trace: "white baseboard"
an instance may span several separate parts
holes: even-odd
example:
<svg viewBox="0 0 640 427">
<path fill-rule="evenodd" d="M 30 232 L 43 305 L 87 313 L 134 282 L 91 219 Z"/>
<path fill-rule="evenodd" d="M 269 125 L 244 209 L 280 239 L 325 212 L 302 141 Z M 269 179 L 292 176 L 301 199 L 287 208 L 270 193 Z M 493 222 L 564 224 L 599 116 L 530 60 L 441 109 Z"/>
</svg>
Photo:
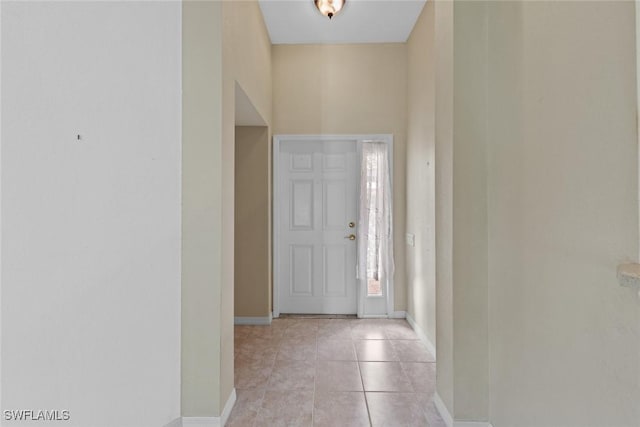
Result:
<svg viewBox="0 0 640 427">
<path fill-rule="evenodd" d="M 440 414 L 441 417 L 444 421 L 447 427 L 454 427 L 453 418 L 446 406 L 440 397 L 438 391 L 434 395 L 433 401 L 436 408 Z"/>
<path fill-rule="evenodd" d="M 487 422 L 466 421 L 455 421 L 454 426 L 455 427 L 492 427 L 491 423 Z"/>
<path fill-rule="evenodd" d="M 220 427 L 222 426 L 221 422 L 220 417 L 182 417 L 181 427 Z"/>
<path fill-rule="evenodd" d="M 435 346 L 428 337 L 422 328 L 417 324 L 415 320 L 410 314 L 411 313 L 406 313 L 406 320 L 411 326 L 414 330 L 420 339 L 426 346 L 428 350 L 432 353 L 437 360 L 436 348 Z"/>
<path fill-rule="evenodd" d="M 397 311 L 390 313 L 388 316 L 388 318 L 399 319 L 405 319 L 406 317 L 406 312 L 404 311 Z"/>
<path fill-rule="evenodd" d="M 444 403 L 437 392 L 436 392 L 434 396 L 434 403 L 441 417 L 447 426 L 448 427 L 492 427 L 491 423 L 484 421 L 455 421 Z"/>
<path fill-rule="evenodd" d="M 236 401 L 236 396 L 237 398 L 235 387 L 231 393 L 224 407 L 220 417 L 184 417 L 173 421 L 165 427 L 223 427 L 227 422 Z"/>
<path fill-rule="evenodd" d="M 234 318 L 234 325 L 271 325 L 272 321 L 272 316 L 271 312 L 268 316 L 260 317 L 243 317 L 239 316 Z"/>
<path fill-rule="evenodd" d="M 364 314 L 357 317 L 364 319 L 403 319 L 407 316 L 405 311 L 395 311 L 388 314 Z"/>
<path fill-rule="evenodd" d="M 177 418 L 172 421 L 164 426 L 165 427 L 182 427 L 182 418 Z"/>
<path fill-rule="evenodd" d="M 220 418 L 221 420 L 221 426 L 225 426 L 236 402 L 237 396 L 235 387 L 233 388 L 226 402 L 224 407 Z"/>
</svg>

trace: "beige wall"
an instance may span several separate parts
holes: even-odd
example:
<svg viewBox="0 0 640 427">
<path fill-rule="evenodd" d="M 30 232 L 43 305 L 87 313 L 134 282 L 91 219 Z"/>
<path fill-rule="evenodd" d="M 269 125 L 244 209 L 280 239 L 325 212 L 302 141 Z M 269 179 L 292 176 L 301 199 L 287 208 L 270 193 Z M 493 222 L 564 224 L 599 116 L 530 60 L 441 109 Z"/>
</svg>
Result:
<svg viewBox="0 0 640 427">
<path fill-rule="evenodd" d="M 634 2 L 524 2 L 508 5 L 496 3 L 490 8 L 489 59 L 490 110 L 489 191 L 489 244 L 491 368 L 491 410 L 493 426 L 640 426 L 640 303 L 633 291 L 619 286 L 616 280 L 616 264 L 638 258 L 637 158 Z"/>
<path fill-rule="evenodd" d="M 245 0 L 241 1 L 225 1 L 221 2 L 223 6 L 224 43 L 225 89 L 235 93 L 231 83 L 235 80 L 248 96 L 259 114 L 267 124 L 271 124 L 272 114 L 272 78 L 271 45 L 269 36 L 257 0 Z M 234 107 L 227 111 L 232 114 Z"/>
<path fill-rule="evenodd" d="M 436 2 L 436 47 L 437 51 L 436 88 L 436 213 L 437 335 L 438 351 L 437 382 L 438 393 L 455 420 L 488 421 L 489 383 L 488 338 L 488 276 L 487 256 L 488 233 L 486 148 L 487 142 L 486 116 L 487 92 L 487 32 L 485 2 L 443 2 Z"/>
<path fill-rule="evenodd" d="M 267 30 L 257 1 L 223 1 L 222 5 L 223 21 L 223 107 L 222 130 L 223 139 L 222 162 L 222 251 L 221 328 L 221 396 L 228 397 L 234 386 L 233 371 L 234 353 L 233 340 L 234 302 L 234 241 L 235 147 L 235 83 L 239 84 L 267 125 L 271 124 L 272 87 L 271 70 L 271 45 Z"/>
<path fill-rule="evenodd" d="M 408 104 L 407 119 L 406 178 L 406 231 L 415 235 L 415 247 L 406 246 L 407 311 L 425 333 L 429 340 L 435 345 L 436 341 L 435 264 L 435 167 L 435 39 L 434 2 L 427 2 L 415 26 L 407 43 L 407 98 Z"/>
<path fill-rule="evenodd" d="M 181 412 L 183 416 L 218 416 L 221 410 L 220 381 L 221 273 L 221 186 L 222 136 L 220 132 L 222 113 L 221 93 L 222 45 L 221 3 L 192 1 L 183 3 L 183 51 L 182 187 L 182 351 Z"/>
<path fill-rule="evenodd" d="M 436 105 L 437 291 L 438 393 L 456 420 L 489 420 L 494 427 L 543 426 L 640 426 L 640 304 L 633 292 L 617 285 L 616 264 L 638 258 L 637 155 L 634 10 L 631 2 L 455 2 L 436 2 Z"/>
<path fill-rule="evenodd" d="M 435 123 L 436 145 L 435 153 L 436 221 L 435 239 L 436 243 L 436 331 L 437 353 L 437 394 L 453 414 L 454 390 L 453 316 L 452 225 L 453 197 L 452 193 L 453 147 L 453 29 L 454 22 L 453 1 L 434 1 L 435 12 L 436 80 L 436 112 Z"/>
<path fill-rule="evenodd" d="M 267 317 L 271 309 L 270 252 L 269 230 L 271 226 L 269 220 L 271 206 L 269 196 L 270 171 L 269 164 L 269 148 L 271 144 L 268 128 L 263 126 L 237 126 L 235 130 L 235 298 L 235 317 Z"/>
<path fill-rule="evenodd" d="M 488 381 L 488 261 L 487 163 L 487 28 L 487 20 L 478 18 L 486 15 L 486 3 L 475 1 L 454 2 L 454 80 L 452 178 L 453 197 L 452 236 L 453 288 L 454 402 L 455 418 L 461 420 L 487 420 L 489 396 Z"/>
<path fill-rule="evenodd" d="M 406 44 L 365 44 L 361 45 L 276 45 L 272 47 L 273 63 L 273 134 L 365 134 L 390 133 L 394 135 L 394 218 L 396 270 L 395 277 L 395 310 L 406 310 L 406 284 L 404 271 L 405 197 L 405 161 L 406 131 Z"/>
<path fill-rule="evenodd" d="M 237 81 L 268 125 L 271 120 L 271 81 L 270 44 L 257 1 L 228 2 L 202 1 L 183 2 L 183 159 L 182 338 L 182 416 L 219 416 L 233 388 L 234 229 L 235 85 Z"/>
</svg>

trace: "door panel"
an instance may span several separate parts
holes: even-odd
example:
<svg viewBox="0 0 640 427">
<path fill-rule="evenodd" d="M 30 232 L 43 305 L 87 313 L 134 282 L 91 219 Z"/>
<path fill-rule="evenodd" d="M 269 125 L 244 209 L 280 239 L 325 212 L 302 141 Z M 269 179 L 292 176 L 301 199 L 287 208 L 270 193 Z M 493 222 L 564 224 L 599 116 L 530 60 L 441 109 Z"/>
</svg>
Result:
<svg viewBox="0 0 640 427">
<path fill-rule="evenodd" d="M 347 296 L 347 279 L 348 269 L 346 263 L 348 257 L 346 252 L 345 245 L 324 245 L 324 275 L 323 279 L 324 287 L 324 296 Z"/>
<path fill-rule="evenodd" d="M 280 144 L 279 193 L 280 230 L 278 251 L 279 269 L 278 285 L 280 313 L 355 314 L 357 309 L 356 298 L 356 242 L 345 237 L 355 231 L 348 224 L 357 219 L 357 160 L 356 141 L 329 141 L 285 141 Z"/>
<path fill-rule="evenodd" d="M 291 272 L 290 289 L 290 294 L 293 296 L 313 296 L 313 245 L 290 245 Z"/>
<path fill-rule="evenodd" d="M 346 216 L 348 213 L 345 208 L 347 201 L 347 186 L 348 184 L 345 179 L 340 180 L 325 180 L 323 183 L 324 188 L 323 195 L 324 217 L 324 230 L 343 230 L 345 225 L 350 221 Z"/>
<path fill-rule="evenodd" d="M 290 228 L 292 230 L 313 230 L 313 220 L 314 198 L 313 196 L 314 184 L 313 180 L 305 179 L 291 179 L 291 185 L 290 198 L 291 216 L 292 222 Z"/>
<path fill-rule="evenodd" d="M 308 172 L 312 171 L 312 163 L 313 159 L 312 154 L 291 154 L 291 165 L 290 170 L 293 172 Z"/>
</svg>

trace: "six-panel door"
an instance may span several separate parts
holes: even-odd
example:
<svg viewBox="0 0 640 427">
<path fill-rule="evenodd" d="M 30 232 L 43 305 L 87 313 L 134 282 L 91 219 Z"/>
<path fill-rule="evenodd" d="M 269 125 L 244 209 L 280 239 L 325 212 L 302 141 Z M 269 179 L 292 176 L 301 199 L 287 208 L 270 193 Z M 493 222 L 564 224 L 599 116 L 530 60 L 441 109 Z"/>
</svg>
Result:
<svg viewBox="0 0 640 427">
<path fill-rule="evenodd" d="M 355 141 L 287 141 L 280 144 L 279 181 L 280 206 L 278 258 L 279 262 L 279 300 L 281 313 L 348 314 L 356 314 L 356 241 L 348 238 L 357 229 L 350 227 L 357 217 L 357 154 Z"/>
</svg>

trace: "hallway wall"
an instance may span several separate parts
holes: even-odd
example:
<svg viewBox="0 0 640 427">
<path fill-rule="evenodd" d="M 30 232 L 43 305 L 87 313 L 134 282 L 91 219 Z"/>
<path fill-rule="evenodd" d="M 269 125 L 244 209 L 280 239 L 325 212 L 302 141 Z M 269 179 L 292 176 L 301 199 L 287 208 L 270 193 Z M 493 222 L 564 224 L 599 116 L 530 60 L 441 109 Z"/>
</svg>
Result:
<svg viewBox="0 0 640 427">
<path fill-rule="evenodd" d="M 276 45 L 272 46 L 273 62 L 273 134 L 381 134 L 390 133 L 394 135 L 394 210 L 395 292 L 394 296 L 395 310 L 406 310 L 405 247 L 405 165 L 407 93 L 406 44 L 368 44 L 346 45 Z"/>
<path fill-rule="evenodd" d="M 269 189 L 271 180 L 269 159 L 271 144 L 269 130 L 266 126 L 235 126 L 235 280 L 234 317 L 268 317 L 271 310 L 271 286 L 270 245 L 269 231 L 271 227 L 270 220 L 271 207 Z"/>
<path fill-rule="evenodd" d="M 436 123 L 436 296 L 438 395 L 456 421 L 489 421 L 488 286 L 488 230 L 486 153 L 487 149 L 487 32 L 486 3 L 474 1 L 436 2 Z"/>
<path fill-rule="evenodd" d="M 640 301 L 632 290 L 620 287 L 616 279 L 616 264 L 638 260 L 638 146 L 636 123 L 635 23 L 634 2 L 495 2 L 489 7 L 489 134 L 488 173 L 491 390 L 491 421 L 495 427 L 544 426 L 640 426 Z"/>
<path fill-rule="evenodd" d="M 70 421 L 54 423 L 80 427 L 159 427 L 180 416 L 180 364 L 181 44 L 181 12 L 179 2 L 2 2 L 2 94 L 1 200 L 2 212 L 1 364 L 2 410 L 69 410 Z M 31 425 L 52 423 L 8 422 L 3 412 L 1 425 Z"/>
<path fill-rule="evenodd" d="M 223 25 L 223 106 L 222 129 L 223 142 L 222 161 L 222 228 L 223 250 L 221 308 L 221 341 L 222 345 L 221 364 L 221 389 L 223 398 L 230 395 L 234 386 L 233 370 L 234 358 L 233 330 L 234 322 L 234 276 L 235 202 L 235 102 L 236 84 L 241 87 L 269 130 L 272 126 L 272 74 L 271 43 L 258 2 L 254 1 L 222 1 Z M 268 157 L 265 164 L 270 167 Z M 270 153 L 270 143 L 267 147 Z M 271 304 L 267 298 L 266 304 Z"/>
<path fill-rule="evenodd" d="M 220 300 L 222 251 L 221 232 L 221 171 L 222 71 L 222 15 L 220 2 L 182 2 L 183 35 L 182 40 L 183 113 L 182 126 L 183 195 L 182 200 L 182 318 L 181 415 L 186 416 L 218 416 L 221 410 L 220 375 L 221 329 Z"/>
<path fill-rule="evenodd" d="M 454 40 L 453 33 L 454 21 L 453 2 L 445 1 L 434 1 L 436 72 L 435 107 L 435 138 L 436 142 L 435 153 L 435 211 L 436 228 L 435 233 L 436 255 L 436 331 L 437 353 L 437 392 L 444 405 L 452 412 L 454 407 L 454 386 L 453 382 L 454 366 L 454 354 L 453 331 L 454 326 L 453 297 L 452 245 L 453 227 L 452 221 L 453 211 L 453 183 L 451 178 L 453 158 L 453 44 Z"/>
<path fill-rule="evenodd" d="M 182 311 L 183 317 L 182 415 L 193 417 L 219 417 L 233 392 L 234 352 L 233 330 L 234 316 L 234 260 L 235 86 L 239 84 L 268 126 L 271 122 L 271 46 L 257 1 L 210 2 L 190 1 L 183 3 L 183 24 L 185 28 L 183 40 L 184 106 L 183 146 L 184 160 L 183 238 Z"/>
<path fill-rule="evenodd" d="M 426 335 L 432 344 L 436 343 L 435 237 L 435 71 L 435 12 L 434 2 L 427 1 L 407 43 L 408 83 L 407 98 L 408 103 L 407 120 L 406 185 L 406 232 L 415 235 L 415 246 L 406 246 L 407 312 Z"/>
<path fill-rule="evenodd" d="M 438 394 L 455 420 L 489 421 L 495 427 L 587 426 L 640 426 L 640 301 L 633 291 L 619 286 L 616 276 L 617 264 L 638 260 L 638 144 L 636 124 L 635 19 L 633 2 L 463 2 L 436 2 L 436 108 L 437 286 Z"/>
</svg>

